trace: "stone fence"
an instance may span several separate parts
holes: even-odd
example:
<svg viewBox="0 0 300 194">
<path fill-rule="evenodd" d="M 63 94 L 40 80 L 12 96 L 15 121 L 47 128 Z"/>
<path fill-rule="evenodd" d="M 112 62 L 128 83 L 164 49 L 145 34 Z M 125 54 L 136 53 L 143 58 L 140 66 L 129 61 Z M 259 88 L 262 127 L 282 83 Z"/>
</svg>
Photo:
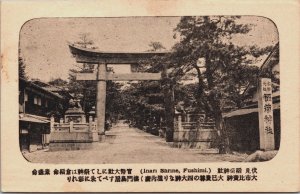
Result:
<svg viewBox="0 0 300 194">
<path fill-rule="evenodd" d="M 89 122 L 87 123 L 75 123 L 72 121 L 71 121 L 68 123 L 64 122 L 63 118 L 62 120 L 61 118 L 59 123 L 56 123 L 54 122 L 54 118 L 51 118 L 50 126 L 51 128 L 51 133 L 54 132 L 70 132 L 68 133 L 75 132 L 96 132 L 97 128 L 97 118 L 93 119 L 90 115 L 89 120 Z"/>
<path fill-rule="evenodd" d="M 50 151 L 65 150 L 74 150 L 87 149 L 91 149 L 93 141 L 94 142 L 95 142 L 99 141 L 98 134 L 97 125 L 97 121 L 96 117 L 93 121 L 93 117 L 89 117 L 89 121 L 88 123 L 82 122 L 73 122 L 75 121 L 65 122 L 62 118 L 59 123 L 55 123 L 53 118 L 51 118 L 50 127 L 51 131 L 50 136 L 50 145 L 49 147 Z"/>
<path fill-rule="evenodd" d="M 180 113 L 175 120 L 174 123 L 173 145 L 174 147 L 185 148 L 193 148 L 202 150 L 203 152 L 212 153 L 218 153 L 217 149 L 213 148 L 213 141 L 216 140 L 217 136 L 217 131 L 215 126 L 215 122 L 209 121 L 200 120 L 196 122 L 183 122 L 182 120 L 182 116 Z"/>
</svg>

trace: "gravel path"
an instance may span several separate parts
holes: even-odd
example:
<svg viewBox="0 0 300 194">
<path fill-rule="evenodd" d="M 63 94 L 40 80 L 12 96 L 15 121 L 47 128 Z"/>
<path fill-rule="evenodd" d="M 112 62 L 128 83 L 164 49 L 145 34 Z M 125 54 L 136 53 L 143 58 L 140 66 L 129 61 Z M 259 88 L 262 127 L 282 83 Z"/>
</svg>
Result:
<svg viewBox="0 0 300 194">
<path fill-rule="evenodd" d="M 243 161 L 248 155 L 234 155 L 228 154 L 224 155 L 218 154 L 200 154 L 198 150 L 173 148 L 162 138 L 150 134 L 135 128 L 129 128 L 128 125 L 122 124 L 118 124 L 109 131 L 106 132 L 106 138 L 104 142 L 95 143 L 93 150 L 60 151 L 53 152 L 47 151 L 39 151 L 31 153 L 25 153 L 24 156 L 27 160 L 36 163 L 73 163 L 77 164 L 90 163 L 98 164 L 105 163 L 113 164 L 111 163 L 191 163 L 206 162 L 229 161 Z"/>
</svg>

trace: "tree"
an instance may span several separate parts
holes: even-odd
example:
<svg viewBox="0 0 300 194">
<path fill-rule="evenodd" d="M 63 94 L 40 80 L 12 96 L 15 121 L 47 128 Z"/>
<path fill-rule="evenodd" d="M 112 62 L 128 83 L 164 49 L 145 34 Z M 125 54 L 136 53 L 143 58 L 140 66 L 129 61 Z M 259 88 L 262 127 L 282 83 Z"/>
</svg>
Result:
<svg viewBox="0 0 300 194">
<path fill-rule="evenodd" d="M 232 37 L 238 34 L 246 34 L 251 30 L 251 26 L 246 24 L 239 24 L 235 21 L 240 17 L 220 16 L 211 17 L 206 16 L 204 17 L 182 17 L 175 30 L 180 37 L 180 42 L 174 46 L 171 54 L 168 58 L 168 62 L 174 70 L 172 76 L 177 80 L 183 77 L 189 70 L 195 69 L 197 73 L 198 83 L 198 87 L 196 92 L 196 96 L 198 107 L 204 110 L 215 119 L 217 129 L 220 133 L 219 142 L 220 152 L 229 152 L 228 138 L 227 133 L 223 123 L 222 112 L 224 107 L 228 102 L 232 103 L 238 108 L 242 101 L 242 92 L 245 87 L 256 79 L 258 75 L 258 68 L 250 65 L 260 56 L 270 51 L 271 47 L 259 48 L 257 46 L 245 47 L 236 45 L 231 41 Z"/>
<path fill-rule="evenodd" d="M 84 63 L 77 66 L 77 69 L 70 69 L 69 78 L 69 84 L 68 86 L 69 92 L 74 94 L 74 97 L 80 99 L 82 104 L 83 109 L 85 112 L 89 112 L 95 104 L 96 94 L 96 85 L 95 81 L 77 81 L 75 75 L 77 73 L 82 73 L 93 72 L 94 68 L 94 64 L 88 64 Z M 79 34 L 79 40 L 74 43 L 78 45 L 81 47 L 86 48 L 91 47 L 94 43 L 89 36 L 91 36 L 87 33 L 83 33 Z"/>
<path fill-rule="evenodd" d="M 148 51 L 156 51 L 165 50 L 166 48 L 159 42 L 150 42 L 150 44 L 148 45 L 151 49 Z"/>
<path fill-rule="evenodd" d="M 74 43 L 84 48 L 87 48 L 93 45 L 94 45 L 94 40 L 93 42 L 90 38 L 90 34 L 88 33 L 83 33 L 79 34 L 79 41 L 77 41 Z M 92 47 L 95 48 L 97 47 Z"/>
<path fill-rule="evenodd" d="M 166 132 L 166 142 L 173 142 L 174 120 L 175 107 L 174 98 L 174 86 L 177 80 L 172 79 L 167 72 L 171 62 L 170 54 L 166 53 L 165 57 L 159 56 L 153 56 L 152 58 L 146 59 L 139 61 L 140 66 L 139 70 L 153 73 L 162 72 L 162 79 L 160 82 L 159 92 L 163 99 L 163 106 L 158 108 L 158 113 L 156 114 L 161 116 L 164 121 L 164 125 Z M 155 51 L 160 50 L 165 48 L 161 43 L 157 42 L 152 42 L 148 45 L 151 47 L 150 51 Z M 146 87 L 147 89 L 147 84 Z"/>
<path fill-rule="evenodd" d="M 131 86 L 124 87 L 121 92 L 121 98 L 123 106 L 119 111 L 132 125 L 141 129 L 148 128 L 145 130 L 150 130 L 149 132 L 157 135 L 159 126 L 164 118 L 163 93 L 160 81 L 140 81 L 129 84 Z M 152 72 L 152 73 L 161 71 L 161 57 L 154 57 L 150 59 L 140 60 L 137 68 L 136 69 L 137 71 L 148 72 Z M 153 52 L 161 50 L 166 48 L 159 42 L 150 42 L 149 47 L 151 48 L 147 51 L 153 51 Z"/>
<path fill-rule="evenodd" d="M 19 72 L 19 78 L 22 78 L 26 80 L 27 79 L 26 72 L 25 70 L 26 66 L 23 59 L 21 55 L 21 51 L 19 48 L 19 56 L 18 60 Z"/>
<path fill-rule="evenodd" d="M 75 75 L 77 73 L 87 72 L 88 71 L 82 68 L 81 70 L 71 69 L 70 68 L 68 89 L 70 93 L 74 95 L 74 97 L 81 100 L 81 103 L 84 111 L 87 112 L 91 111 L 93 106 L 95 106 L 96 94 L 96 82 L 94 81 L 77 81 Z"/>
<path fill-rule="evenodd" d="M 121 90 L 121 88 L 123 85 L 124 84 L 112 81 L 107 81 L 106 101 L 106 119 L 109 120 L 114 123 L 117 121 L 120 116 L 124 115 L 125 109 L 126 111 L 126 106 L 125 106 Z"/>
<path fill-rule="evenodd" d="M 145 129 L 144 126 L 148 132 L 158 135 L 158 129 L 161 121 L 164 116 L 163 114 L 164 110 L 163 106 L 162 95 L 159 81 L 141 81 L 136 83 L 131 83 L 131 85 L 122 91 L 123 113 L 124 117 L 132 123 L 136 127 L 141 129 Z"/>
<path fill-rule="evenodd" d="M 49 84 L 54 86 L 63 87 L 67 86 L 68 82 L 67 81 L 60 78 L 56 78 L 58 79 L 52 79 L 48 82 Z"/>
</svg>

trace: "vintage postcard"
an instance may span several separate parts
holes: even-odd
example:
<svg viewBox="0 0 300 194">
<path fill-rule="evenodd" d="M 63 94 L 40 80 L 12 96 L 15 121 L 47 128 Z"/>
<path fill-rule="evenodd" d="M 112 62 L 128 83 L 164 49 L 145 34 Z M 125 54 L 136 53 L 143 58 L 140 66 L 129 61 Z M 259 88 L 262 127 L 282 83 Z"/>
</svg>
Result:
<svg viewBox="0 0 300 194">
<path fill-rule="evenodd" d="M 209 1 L 149 1 L 122 0 L 106 1 L 102 0 L 88 1 L 19 1 L 1 1 L 1 190 L 5 192 L 191 192 L 226 191 L 230 192 L 299 191 L 299 173 L 300 169 L 299 148 L 299 33 L 300 5 L 298 1 L 233 1 L 229 2 Z"/>
</svg>

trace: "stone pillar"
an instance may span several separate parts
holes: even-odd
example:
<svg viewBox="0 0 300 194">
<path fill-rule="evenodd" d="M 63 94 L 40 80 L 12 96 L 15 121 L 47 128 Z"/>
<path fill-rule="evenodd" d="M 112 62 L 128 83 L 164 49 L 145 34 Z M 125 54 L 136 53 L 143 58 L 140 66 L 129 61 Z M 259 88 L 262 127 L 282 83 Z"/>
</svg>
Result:
<svg viewBox="0 0 300 194">
<path fill-rule="evenodd" d="M 258 89 L 258 99 L 259 121 L 259 127 L 260 145 L 260 149 L 265 151 L 269 150 L 273 150 L 275 149 L 274 128 L 273 119 L 272 88 L 272 84 L 271 79 L 267 78 L 261 78 Z"/>
<path fill-rule="evenodd" d="M 97 123 L 99 139 L 101 141 L 105 134 L 105 114 L 106 96 L 106 64 L 98 64 L 97 80 L 97 94 L 96 109 Z"/>
<path fill-rule="evenodd" d="M 185 122 L 191 122 L 191 117 L 190 119 L 191 115 L 192 114 L 187 113 L 189 114 L 186 114 L 186 118 Z"/>
<path fill-rule="evenodd" d="M 84 115 L 81 116 L 82 123 L 86 123 L 86 116 Z"/>
<path fill-rule="evenodd" d="M 74 125 L 73 121 L 70 121 L 69 125 L 70 125 L 69 129 L 69 133 L 73 132 L 73 123 Z"/>
<path fill-rule="evenodd" d="M 89 116 L 89 127 L 88 132 L 92 132 L 93 123 L 93 119 L 92 116 Z"/>
<path fill-rule="evenodd" d="M 50 121 L 50 133 L 54 132 L 55 128 L 54 127 L 54 122 L 55 124 L 54 118 L 55 117 L 51 116 Z"/>
<path fill-rule="evenodd" d="M 180 113 L 178 116 L 178 129 L 180 132 L 183 128 L 182 127 L 182 117 Z"/>
<path fill-rule="evenodd" d="M 162 85 L 164 96 L 165 115 L 166 131 L 166 142 L 171 142 L 173 141 L 174 125 L 175 108 L 174 107 L 174 87 L 171 79 L 169 78 L 167 70 L 168 70 L 166 65 L 163 65 L 164 68 L 162 72 Z"/>
</svg>

